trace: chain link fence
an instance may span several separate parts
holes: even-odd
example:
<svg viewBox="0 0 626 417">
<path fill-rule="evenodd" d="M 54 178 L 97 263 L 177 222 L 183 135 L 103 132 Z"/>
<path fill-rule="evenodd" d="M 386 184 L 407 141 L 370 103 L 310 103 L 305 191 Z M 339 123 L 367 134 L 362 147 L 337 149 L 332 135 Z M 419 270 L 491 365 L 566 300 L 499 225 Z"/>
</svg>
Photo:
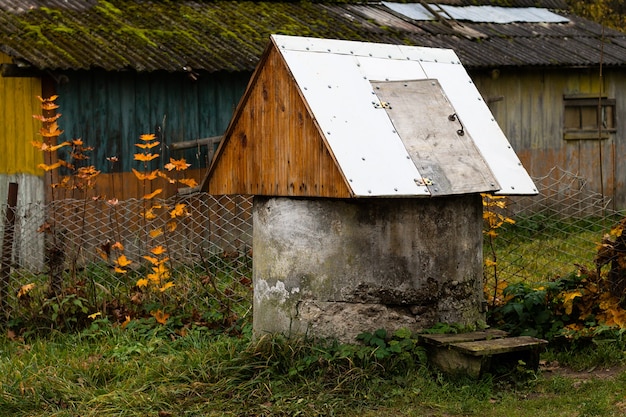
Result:
<svg viewBox="0 0 626 417">
<path fill-rule="evenodd" d="M 85 315 L 100 314 L 123 320 L 129 316 L 148 314 L 158 307 L 185 314 L 193 320 L 226 324 L 251 313 L 252 229 L 252 198 L 245 196 L 215 196 L 200 193 L 148 204 L 145 200 L 112 201 L 92 200 L 66 200 L 49 203 L 16 206 L 14 226 L 6 222 L 7 205 L 0 206 L 3 222 L 0 226 L 2 245 L 0 273 L 0 316 L 6 322 L 36 319 L 49 326 L 64 324 L 64 318 L 75 318 L 77 311 Z M 498 270 L 485 266 L 486 285 L 493 284 L 495 273 L 499 282 L 538 281 L 554 279 L 576 270 L 576 264 L 591 265 L 601 238 L 622 215 L 610 209 L 606 198 L 588 189 L 584 178 L 556 167 L 548 175 L 534 179 L 540 194 L 532 197 L 509 197 L 503 213 L 516 222 L 502 227 L 494 241 Z M 151 289 L 137 284 L 147 277 L 159 282 Z M 485 245 L 486 252 L 493 249 Z"/>
<path fill-rule="evenodd" d="M 516 282 L 533 282 L 550 281 L 577 271 L 577 265 L 593 267 L 596 254 L 603 237 L 623 217 L 624 213 L 611 208 L 611 200 L 600 194 L 589 189 L 586 179 L 559 167 L 554 167 L 545 176 L 533 178 L 539 194 L 535 196 L 513 196 L 507 198 L 505 209 L 500 213 L 516 222 L 512 224 L 505 224 L 494 240 L 495 255 L 497 260 L 495 272 L 493 267 L 485 266 L 486 282 L 491 284 L 496 273 L 501 284 Z M 485 258 L 493 256 L 490 246 L 485 244 Z"/>
<path fill-rule="evenodd" d="M 2 206 L 3 224 L 0 228 L 3 241 L 2 265 L 0 279 L 0 316 L 9 321 L 38 320 L 48 325 L 72 325 L 63 319 L 95 314 L 113 316 L 119 320 L 165 308 L 198 321 L 226 323 L 249 313 L 251 302 L 252 236 L 252 198 L 247 196 L 212 196 L 205 193 L 198 193 L 167 200 L 132 200 L 120 201 L 84 200 L 61 200 L 46 204 L 33 204 L 14 207 L 15 220 L 13 227 L 6 221 L 7 205 Z"/>
</svg>

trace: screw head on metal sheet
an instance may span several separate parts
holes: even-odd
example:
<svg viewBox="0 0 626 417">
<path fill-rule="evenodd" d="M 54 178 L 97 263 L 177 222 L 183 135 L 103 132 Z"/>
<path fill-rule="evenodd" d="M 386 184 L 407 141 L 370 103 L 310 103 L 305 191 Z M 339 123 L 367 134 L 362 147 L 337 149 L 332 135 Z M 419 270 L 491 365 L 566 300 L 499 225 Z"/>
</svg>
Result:
<svg viewBox="0 0 626 417">
<path fill-rule="evenodd" d="M 433 183 L 431 179 L 427 177 L 424 177 L 415 179 L 414 180 L 418 186 L 428 186 L 433 185 Z"/>
</svg>

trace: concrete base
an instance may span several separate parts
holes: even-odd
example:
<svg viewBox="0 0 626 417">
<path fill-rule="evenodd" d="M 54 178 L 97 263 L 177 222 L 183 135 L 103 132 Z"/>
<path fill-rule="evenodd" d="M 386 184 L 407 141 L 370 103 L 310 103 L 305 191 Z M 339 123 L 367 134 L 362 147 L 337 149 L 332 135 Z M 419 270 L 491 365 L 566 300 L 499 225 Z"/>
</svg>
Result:
<svg viewBox="0 0 626 417">
<path fill-rule="evenodd" d="M 440 322 L 470 324 L 483 320 L 482 259 L 482 200 L 478 194 L 440 198 L 420 199 L 389 199 L 321 200 L 274 197 L 255 197 L 253 205 L 253 236 L 254 332 L 256 336 L 266 333 L 294 334 L 336 338 L 345 342 L 353 342 L 359 333 L 384 328 L 390 332 L 403 327 L 418 331 Z"/>
</svg>

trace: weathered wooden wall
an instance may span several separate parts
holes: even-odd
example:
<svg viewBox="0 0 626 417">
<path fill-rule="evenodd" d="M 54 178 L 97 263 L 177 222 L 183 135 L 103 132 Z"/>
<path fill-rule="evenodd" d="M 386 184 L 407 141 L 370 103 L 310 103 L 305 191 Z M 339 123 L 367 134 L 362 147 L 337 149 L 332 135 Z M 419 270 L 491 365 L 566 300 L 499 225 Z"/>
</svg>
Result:
<svg viewBox="0 0 626 417">
<path fill-rule="evenodd" d="M 43 239 L 39 236 L 33 236 L 29 242 L 24 239 L 28 225 L 25 219 L 37 218 L 38 204 L 44 200 L 44 191 L 42 171 L 36 166 L 43 161 L 41 153 L 32 145 L 32 141 L 41 139 L 37 132 L 41 124 L 32 117 L 40 112 L 40 102 L 36 97 L 42 94 L 41 80 L 37 78 L 18 78 L 0 77 L 0 147 L 0 218 L 4 220 L 4 211 L 6 207 L 9 184 L 15 182 L 18 186 L 18 204 L 15 227 L 17 231 L 14 235 L 9 256 L 12 262 L 22 259 L 36 266 L 40 266 L 43 250 Z M 11 63 L 10 58 L 0 53 L 0 63 Z M 4 225 L 0 220 L 0 241 L 2 240 Z"/>
<path fill-rule="evenodd" d="M 172 195 L 176 188 L 165 184 L 150 183 L 146 189 L 131 172 L 132 167 L 140 171 L 160 169 L 172 158 L 185 158 L 194 170 L 205 170 L 208 165 L 206 146 L 180 151 L 171 151 L 168 146 L 173 143 L 220 135 L 224 133 L 249 77 L 249 73 L 200 74 L 196 80 L 190 79 L 187 74 L 118 72 L 86 71 L 66 72 L 57 77 L 55 87 L 62 116 L 59 120 L 60 128 L 65 131 L 59 140 L 83 139 L 85 145 L 93 148 L 86 164 L 93 165 L 102 172 L 97 182 L 97 187 L 89 194 L 121 199 L 140 197 L 156 188 L 165 188 L 164 196 Z M 157 133 L 160 145 L 150 151 L 161 156 L 144 167 L 142 162 L 134 160 L 134 155 L 143 151 L 134 145 L 141 143 L 140 134 Z M 57 191 L 54 200 L 65 197 L 82 198 L 82 194 Z M 58 156 L 67 160 L 68 149 L 61 149 Z M 200 179 L 202 174 L 192 172 L 185 175 Z M 119 162 L 111 163 L 109 157 L 117 157 Z"/>
<path fill-rule="evenodd" d="M 350 193 L 344 179 L 327 147 L 317 126 L 280 54 L 271 48 L 264 57 L 264 63 L 259 65 L 260 70 L 255 74 L 233 120 L 232 127 L 227 133 L 222 148 L 218 150 L 216 165 L 211 173 L 208 188 L 209 193 L 298 196 L 349 197 Z"/>
<path fill-rule="evenodd" d="M 41 175 L 36 165 L 43 161 L 41 155 L 33 146 L 31 142 L 40 138 L 37 133 L 40 126 L 39 122 L 34 119 L 32 115 L 40 113 L 40 105 L 36 97 L 42 95 L 41 82 L 39 78 L 18 78 L 0 77 L 0 123 L 0 173 L 5 174 L 23 173 Z M 0 63 L 11 63 L 10 58 L 0 53 Z"/>
<path fill-rule="evenodd" d="M 586 178 L 589 189 L 611 198 L 614 209 L 626 208 L 626 165 L 618 163 L 626 151 L 623 135 L 626 128 L 626 97 L 620 93 L 626 86 L 626 74 L 617 70 L 605 69 L 602 79 L 602 91 L 610 98 L 616 98 L 616 133 L 610 133 L 608 139 L 564 140 L 563 135 L 564 105 L 563 96 L 568 94 L 585 93 L 600 94 L 600 78 L 598 69 L 548 69 L 544 70 L 502 69 L 498 71 L 476 72 L 471 74 L 477 86 L 513 147 L 531 176 L 537 177 L 546 175 L 553 167 L 557 166 Z"/>
</svg>

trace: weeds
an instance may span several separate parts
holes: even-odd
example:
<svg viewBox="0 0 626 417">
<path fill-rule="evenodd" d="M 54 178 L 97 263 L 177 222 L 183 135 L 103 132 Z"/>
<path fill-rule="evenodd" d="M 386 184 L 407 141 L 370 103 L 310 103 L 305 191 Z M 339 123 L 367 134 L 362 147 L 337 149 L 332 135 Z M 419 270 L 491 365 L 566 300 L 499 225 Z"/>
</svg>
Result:
<svg viewBox="0 0 626 417">
<path fill-rule="evenodd" d="M 29 340 L 0 338 L 0 345 L 0 415 L 25 416 L 77 416 L 90 417 L 110 415 L 139 416 L 151 415 L 170 416 L 184 415 L 197 416 L 226 415 L 251 416 L 382 416 L 536 416 L 579 415 L 580 410 L 591 410 L 595 406 L 605 416 L 619 416 L 626 389 L 621 379 L 581 382 L 560 377 L 534 379 L 531 384 L 503 385 L 488 377 L 477 381 L 431 373 L 424 365 L 419 354 L 406 356 L 417 345 L 407 342 L 407 349 L 382 358 L 376 356 L 381 347 L 390 348 L 392 340 L 412 340 L 407 334 L 383 335 L 381 331 L 360 337 L 370 342 L 362 344 L 341 344 L 328 340 L 287 339 L 280 336 L 268 336 L 253 342 L 245 331 L 238 337 L 230 337 L 203 327 L 190 327 L 185 336 L 173 335 L 166 327 L 135 320 L 125 328 L 98 317 L 89 328 L 74 334 L 49 333 L 48 337 Z"/>
</svg>

